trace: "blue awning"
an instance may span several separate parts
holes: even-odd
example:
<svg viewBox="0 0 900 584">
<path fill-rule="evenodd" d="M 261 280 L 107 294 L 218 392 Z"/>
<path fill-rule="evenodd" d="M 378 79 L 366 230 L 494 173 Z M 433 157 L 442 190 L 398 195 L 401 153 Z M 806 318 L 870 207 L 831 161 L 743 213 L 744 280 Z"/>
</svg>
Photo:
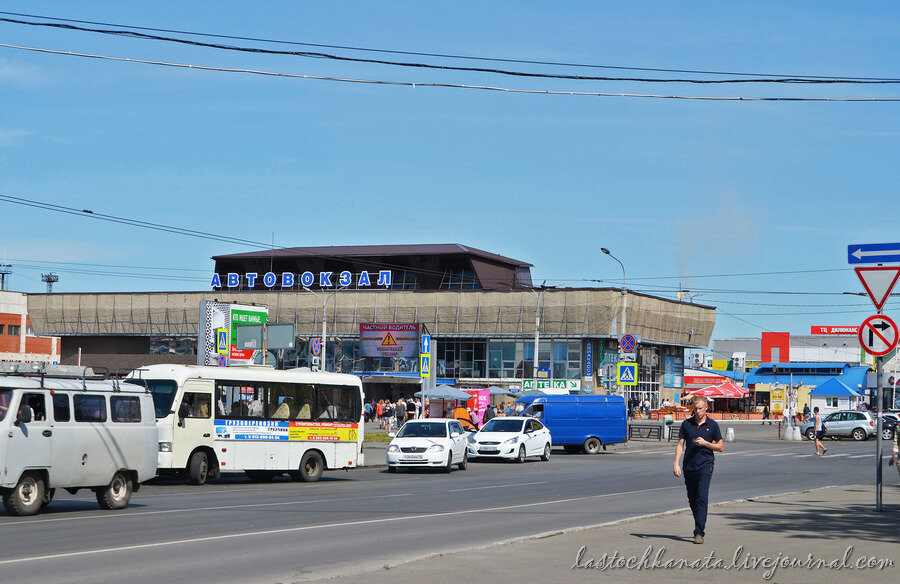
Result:
<svg viewBox="0 0 900 584">
<path fill-rule="evenodd" d="M 780 384 L 784 385 L 799 384 L 806 386 L 818 386 L 833 378 L 837 379 L 845 385 L 851 388 L 856 388 L 860 385 L 865 386 L 869 367 L 835 363 L 764 363 L 747 375 L 746 385 L 755 384 Z M 777 366 L 777 373 L 772 374 L 772 365 Z"/>
</svg>

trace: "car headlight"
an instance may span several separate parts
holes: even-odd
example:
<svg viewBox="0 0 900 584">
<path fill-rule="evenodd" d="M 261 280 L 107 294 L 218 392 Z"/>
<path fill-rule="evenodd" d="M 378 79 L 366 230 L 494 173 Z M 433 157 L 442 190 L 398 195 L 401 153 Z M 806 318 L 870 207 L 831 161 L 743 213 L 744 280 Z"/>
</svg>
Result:
<svg viewBox="0 0 900 584">
<path fill-rule="evenodd" d="M 387 450 L 389 452 L 397 452 L 401 449 L 395 444 L 390 444 Z"/>
<path fill-rule="evenodd" d="M 444 450 L 445 449 L 443 445 L 435 444 L 432 445 L 427 448 L 427 452 L 440 452 Z"/>
<path fill-rule="evenodd" d="M 518 443 L 519 438 L 518 436 L 511 438 L 504 441 L 504 444 L 515 444 L 517 441 Z"/>
<path fill-rule="evenodd" d="M 159 452 L 172 452 L 172 442 L 159 442 L 159 446 L 158 448 Z"/>
</svg>

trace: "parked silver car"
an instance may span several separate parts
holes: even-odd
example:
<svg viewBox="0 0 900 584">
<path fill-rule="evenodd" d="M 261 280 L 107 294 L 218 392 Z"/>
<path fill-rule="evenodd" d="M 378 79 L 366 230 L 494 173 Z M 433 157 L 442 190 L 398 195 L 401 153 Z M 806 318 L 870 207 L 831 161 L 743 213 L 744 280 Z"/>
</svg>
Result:
<svg viewBox="0 0 900 584">
<path fill-rule="evenodd" d="M 832 412 L 823 418 L 826 437 L 841 438 L 849 437 L 857 441 L 865 440 L 874 435 L 876 430 L 874 417 L 868 411 L 843 410 Z M 814 421 L 804 423 L 801 427 L 801 434 L 811 440 L 815 438 Z"/>
</svg>

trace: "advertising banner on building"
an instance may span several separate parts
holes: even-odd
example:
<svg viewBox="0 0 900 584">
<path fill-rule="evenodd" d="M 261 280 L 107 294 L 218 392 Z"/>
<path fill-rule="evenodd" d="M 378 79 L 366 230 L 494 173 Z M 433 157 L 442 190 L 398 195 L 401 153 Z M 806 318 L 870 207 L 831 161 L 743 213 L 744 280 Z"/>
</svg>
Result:
<svg viewBox="0 0 900 584">
<path fill-rule="evenodd" d="M 667 387 L 679 389 L 683 387 L 684 371 L 684 359 L 680 356 L 664 355 L 664 386 Z"/>
<path fill-rule="evenodd" d="M 221 365 L 232 366 L 249 365 L 255 363 L 262 363 L 263 346 L 245 347 L 238 347 L 236 343 L 238 338 L 237 327 L 250 325 L 264 327 L 267 321 L 268 307 L 250 306 L 204 301 L 200 303 L 200 313 L 198 337 L 198 364 L 213 366 Z M 223 342 L 227 343 L 227 352 L 220 354 Z"/>
<path fill-rule="evenodd" d="M 360 323 L 360 334 L 359 357 L 419 357 L 419 339 L 420 325 L 416 323 L 407 324 L 391 323 L 382 324 L 372 323 Z"/>
</svg>

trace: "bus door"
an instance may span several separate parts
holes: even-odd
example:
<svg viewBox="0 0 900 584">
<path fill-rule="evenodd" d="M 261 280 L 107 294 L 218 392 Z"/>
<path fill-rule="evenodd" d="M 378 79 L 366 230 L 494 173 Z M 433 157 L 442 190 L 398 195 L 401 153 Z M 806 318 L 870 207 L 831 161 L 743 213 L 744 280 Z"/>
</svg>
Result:
<svg viewBox="0 0 900 584">
<path fill-rule="evenodd" d="M 25 406 L 29 406 L 32 411 L 31 421 L 10 426 L 5 466 L 8 473 L 6 481 L 17 481 L 23 469 L 30 468 L 50 469 L 52 457 L 53 445 L 52 429 L 47 417 L 46 392 L 42 391 L 23 391 L 20 395 L 20 400 L 17 406 L 9 409 L 7 415 L 14 416 L 12 422 L 14 422 L 19 411 Z"/>
<path fill-rule="evenodd" d="M 183 397 L 176 410 L 175 426 L 173 430 L 173 467 L 186 467 L 191 452 L 198 446 L 204 446 L 213 447 L 214 434 L 213 417 L 213 380 L 189 379 L 184 384 Z"/>
</svg>

